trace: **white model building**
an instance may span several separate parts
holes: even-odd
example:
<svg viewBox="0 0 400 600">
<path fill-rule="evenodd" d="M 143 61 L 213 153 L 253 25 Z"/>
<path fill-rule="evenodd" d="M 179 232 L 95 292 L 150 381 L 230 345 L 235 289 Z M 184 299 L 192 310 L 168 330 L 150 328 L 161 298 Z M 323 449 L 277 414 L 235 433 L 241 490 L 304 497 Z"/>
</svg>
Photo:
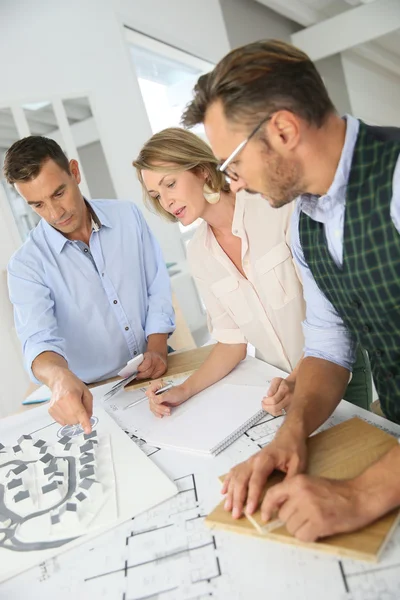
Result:
<svg viewBox="0 0 400 600">
<path fill-rule="evenodd" d="M 30 452 L 31 449 L 33 445 L 32 435 L 22 435 L 18 440 L 18 444 L 24 453 L 26 452 Z"/>
<path fill-rule="evenodd" d="M 12 478 L 7 484 L 7 488 L 8 490 L 12 490 L 18 488 L 23 488 L 23 483 L 22 478 Z"/>
<path fill-rule="evenodd" d="M 18 513 L 23 515 L 31 513 L 36 511 L 37 506 L 32 497 L 29 490 L 19 490 L 13 498 L 12 502 L 14 503 L 13 510 Z"/>
<path fill-rule="evenodd" d="M 80 481 L 79 486 L 79 490 L 84 492 L 88 496 L 91 501 L 95 501 L 98 500 L 102 493 L 102 486 L 100 482 L 94 479 L 90 478 L 85 478 Z"/>
<path fill-rule="evenodd" d="M 61 525 L 66 528 L 71 527 L 76 527 L 79 523 L 79 519 L 78 508 L 76 502 L 72 501 L 66 503 L 61 506 L 58 513 L 60 520 Z"/>
<path fill-rule="evenodd" d="M 41 491 L 43 495 L 43 501 L 45 505 L 49 507 L 61 502 L 63 495 L 62 490 L 56 481 L 53 481 L 41 487 Z"/>
</svg>

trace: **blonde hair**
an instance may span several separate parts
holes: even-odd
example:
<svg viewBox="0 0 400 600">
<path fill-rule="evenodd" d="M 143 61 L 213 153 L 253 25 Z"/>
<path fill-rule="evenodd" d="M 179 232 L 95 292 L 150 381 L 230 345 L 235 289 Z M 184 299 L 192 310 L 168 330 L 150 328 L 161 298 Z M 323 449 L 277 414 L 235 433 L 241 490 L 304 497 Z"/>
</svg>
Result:
<svg viewBox="0 0 400 600">
<path fill-rule="evenodd" d="M 213 192 L 229 191 L 229 185 L 226 181 L 224 174 L 217 169 L 218 162 L 207 143 L 190 131 L 179 128 L 167 128 L 153 135 L 143 146 L 137 158 L 132 163 L 136 169 L 138 178 L 142 186 L 145 204 L 166 219 L 174 222 L 178 221 L 175 217 L 163 209 L 159 202 L 147 192 L 143 179 L 142 170 L 179 172 L 184 171 L 205 171 L 207 175 L 207 183 Z"/>
</svg>

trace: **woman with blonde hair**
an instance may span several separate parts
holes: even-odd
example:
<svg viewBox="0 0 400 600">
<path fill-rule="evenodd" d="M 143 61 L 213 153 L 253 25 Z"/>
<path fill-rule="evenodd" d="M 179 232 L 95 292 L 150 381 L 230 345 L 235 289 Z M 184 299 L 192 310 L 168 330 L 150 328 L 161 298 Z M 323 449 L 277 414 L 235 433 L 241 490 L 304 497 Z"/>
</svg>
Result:
<svg viewBox="0 0 400 600">
<path fill-rule="evenodd" d="M 296 366 L 302 356 L 304 339 L 302 329 L 305 310 L 302 288 L 293 260 L 290 248 L 290 221 L 295 203 L 288 204 L 278 210 L 274 209 L 260 195 L 242 191 L 234 195 L 225 177 L 218 169 L 218 162 L 207 143 L 191 132 L 180 128 L 168 128 L 152 136 L 145 144 L 133 164 L 143 188 L 145 201 L 153 210 L 169 221 L 190 225 L 199 218 L 203 220 L 189 244 L 187 251 L 189 267 L 206 308 L 209 329 L 217 344 L 199 370 L 180 385 L 157 397 L 154 392 L 163 384 L 155 381 L 147 392 L 152 412 L 160 417 L 169 415 L 171 407 L 181 404 L 192 396 L 226 376 L 246 356 L 247 342 L 255 346 L 257 357 L 289 373 L 287 379 L 275 378 L 263 401 L 263 408 L 274 415 L 284 414 L 291 398 L 296 376 Z"/>
</svg>

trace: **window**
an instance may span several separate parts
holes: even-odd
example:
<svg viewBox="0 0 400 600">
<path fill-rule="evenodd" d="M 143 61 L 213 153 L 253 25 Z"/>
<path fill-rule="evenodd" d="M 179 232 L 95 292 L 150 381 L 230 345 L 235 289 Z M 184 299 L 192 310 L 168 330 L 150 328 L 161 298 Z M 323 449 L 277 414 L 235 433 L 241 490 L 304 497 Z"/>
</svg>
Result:
<svg viewBox="0 0 400 600">
<path fill-rule="evenodd" d="M 170 126 L 179 126 L 182 113 L 186 105 L 192 97 L 192 90 L 199 76 L 212 70 L 214 65 L 208 62 L 138 33 L 127 29 L 127 37 L 131 55 L 137 75 L 139 84 L 153 133 Z M 193 129 L 197 133 L 203 133 L 203 126 Z"/>
<path fill-rule="evenodd" d="M 38 222 L 39 218 L 19 195 L 14 188 L 14 186 L 7 183 L 3 173 L 3 169 L 5 154 L 8 148 L 21 137 L 18 131 L 11 108 L 0 108 L 0 183 L 5 193 L 5 197 L 9 204 L 21 238 L 23 241 L 27 236 L 29 232 Z"/>
<path fill-rule="evenodd" d="M 172 126 L 180 126 L 180 119 L 185 107 L 192 97 L 192 90 L 199 76 L 213 69 L 213 64 L 126 28 L 130 52 L 136 71 L 140 88 L 153 133 Z M 186 227 L 180 224 L 179 225 L 185 247 L 200 222 L 196 222 Z M 205 139 L 204 129 L 202 125 L 193 128 L 193 132 Z"/>
<path fill-rule="evenodd" d="M 5 196 L 10 205 L 21 239 L 25 240 L 31 230 L 39 222 L 40 218 L 17 193 L 13 186 L 8 184 L 5 179 L 2 170 L 5 154 L 8 148 L 16 141 L 27 135 L 43 135 L 56 141 L 69 157 L 79 159 L 82 180 L 80 186 L 81 190 L 85 197 L 106 197 L 115 198 L 116 194 L 103 150 L 88 96 L 63 99 L 57 98 L 45 101 L 37 101 L 0 109 L 0 188 L 4 188 Z"/>
</svg>

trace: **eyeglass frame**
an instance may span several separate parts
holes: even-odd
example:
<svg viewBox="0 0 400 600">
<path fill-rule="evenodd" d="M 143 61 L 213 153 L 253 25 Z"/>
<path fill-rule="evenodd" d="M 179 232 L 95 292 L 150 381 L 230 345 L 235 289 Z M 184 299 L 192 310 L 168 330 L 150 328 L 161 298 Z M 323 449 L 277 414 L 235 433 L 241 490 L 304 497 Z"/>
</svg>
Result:
<svg viewBox="0 0 400 600">
<path fill-rule="evenodd" d="M 255 135 L 259 130 L 263 124 L 267 122 L 271 118 L 272 114 L 268 116 L 263 118 L 260 122 L 252 131 L 247 138 L 236 147 L 236 148 L 230 155 L 222 164 L 218 166 L 218 170 L 223 173 L 224 173 L 226 177 L 234 181 L 238 181 L 239 177 L 235 172 L 233 178 L 228 172 L 227 174 L 226 170 L 229 165 L 243 149 L 247 144 Z"/>
</svg>

